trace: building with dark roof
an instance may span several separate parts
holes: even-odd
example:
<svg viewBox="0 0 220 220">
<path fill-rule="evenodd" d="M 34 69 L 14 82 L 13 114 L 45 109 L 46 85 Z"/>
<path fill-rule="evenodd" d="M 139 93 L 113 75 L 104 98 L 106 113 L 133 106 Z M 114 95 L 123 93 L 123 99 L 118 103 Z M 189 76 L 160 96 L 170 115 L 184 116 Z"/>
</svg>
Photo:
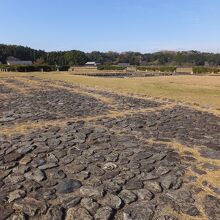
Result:
<svg viewBox="0 0 220 220">
<path fill-rule="evenodd" d="M 12 57 L 8 57 L 7 61 L 7 65 L 32 65 L 33 64 L 32 61 L 28 61 L 22 60 L 19 59 L 11 56 Z"/>
</svg>

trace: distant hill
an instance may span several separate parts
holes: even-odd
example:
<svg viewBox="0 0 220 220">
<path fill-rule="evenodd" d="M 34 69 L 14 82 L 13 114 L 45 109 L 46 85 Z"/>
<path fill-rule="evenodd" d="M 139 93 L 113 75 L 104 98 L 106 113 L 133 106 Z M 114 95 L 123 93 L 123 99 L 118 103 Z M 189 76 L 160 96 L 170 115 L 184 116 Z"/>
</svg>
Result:
<svg viewBox="0 0 220 220">
<path fill-rule="evenodd" d="M 177 66 L 220 66 L 220 54 L 209 53 L 205 53 L 197 51 L 163 51 L 152 53 L 145 53 L 145 54 L 137 52 L 125 52 L 121 53 L 113 52 L 104 52 L 94 51 L 90 53 L 86 53 L 78 50 L 62 51 L 47 52 L 43 50 L 37 50 L 27 47 L 16 45 L 10 45 L 0 44 L 0 60 L 4 65 L 6 62 L 8 57 L 12 56 L 21 60 L 29 60 L 33 62 L 38 64 L 61 65 L 83 65 L 89 61 L 94 61 L 101 64 L 109 64 L 114 65 L 120 63 L 128 63 L 132 65 L 154 65 Z"/>
</svg>

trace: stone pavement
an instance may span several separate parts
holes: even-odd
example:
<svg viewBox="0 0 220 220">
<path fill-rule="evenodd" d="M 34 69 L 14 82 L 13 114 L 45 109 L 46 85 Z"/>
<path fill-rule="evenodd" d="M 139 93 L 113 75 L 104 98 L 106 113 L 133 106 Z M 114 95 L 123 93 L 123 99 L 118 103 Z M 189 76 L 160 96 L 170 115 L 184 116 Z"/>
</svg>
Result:
<svg viewBox="0 0 220 220">
<path fill-rule="evenodd" d="M 128 96 L 86 88 L 62 82 L 55 82 L 34 77 L 19 77 L 17 78 L 0 78 L 0 124 L 1 128 L 0 139 L 0 219 L 21 220 L 25 219 L 80 220 L 105 220 L 112 219 L 135 220 L 159 220 L 204 219 L 216 220 L 220 218 L 220 118 L 208 112 L 197 110 L 166 100 L 161 101 L 132 96 Z"/>
</svg>

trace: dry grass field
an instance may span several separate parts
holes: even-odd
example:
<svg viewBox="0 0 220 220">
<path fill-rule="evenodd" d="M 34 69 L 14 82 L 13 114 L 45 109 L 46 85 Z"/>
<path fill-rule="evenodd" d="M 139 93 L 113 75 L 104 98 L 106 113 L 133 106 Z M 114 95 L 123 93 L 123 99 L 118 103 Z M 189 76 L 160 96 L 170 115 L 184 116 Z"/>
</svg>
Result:
<svg viewBox="0 0 220 220">
<path fill-rule="evenodd" d="M 61 73 L 53 72 L 51 73 L 0 73 L 0 76 L 10 75 L 13 76 L 20 76 L 24 75 L 33 76 L 37 76 L 46 79 L 60 80 L 65 82 L 77 84 L 83 86 L 123 93 L 154 97 L 155 98 L 160 98 L 173 99 L 177 101 L 188 103 L 211 109 L 217 110 L 220 109 L 220 76 L 163 76 L 157 77 L 135 78 L 107 78 L 97 77 L 77 76 L 70 73 Z"/>
</svg>

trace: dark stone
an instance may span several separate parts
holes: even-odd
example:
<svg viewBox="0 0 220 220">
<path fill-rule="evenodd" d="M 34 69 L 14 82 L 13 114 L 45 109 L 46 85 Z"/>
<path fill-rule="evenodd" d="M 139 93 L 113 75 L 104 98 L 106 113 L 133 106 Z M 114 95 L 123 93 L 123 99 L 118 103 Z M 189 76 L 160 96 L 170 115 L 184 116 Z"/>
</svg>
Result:
<svg viewBox="0 0 220 220">
<path fill-rule="evenodd" d="M 220 168 L 220 167 L 209 163 L 204 163 L 202 166 L 203 169 L 209 169 L 207 170 L 212 171 L 219 170 Z"/>
<path fill-rule="evenodd" d="M 23 201 L 18 201 L 14 203 L 13 208 L 13 209 L 17 211 L 21 211 L 28 215 L 29 216 L 34 216 L 38 214 L 45 214 L 48 208 L 45 202 L 41 201 L 28 197 L 22 200 Z"/>
<path fill-rule="evenodd" d="M 216 220 L 220 219 L 220 199 L 217 198 L 211 195 L 207 195 L 204 200 L 203 204 L 205 209 L 205 211 L 210 220 Z"/>
<path fill-rule="evenodd" d="M 64 207 L 65 208 L 69 208 L 74 207 L 80 203 L 81 199 L 81 197 L 69 197 L 71 198 L 64 199 L 62 202 L 62 203 Z"/>
<path fill-rule="evenodd" d="M 140 202 L 138 203 L 132 204 L 129 206 L 125 208 L 123 215 L 123 220 L 152 220 L 154 216 L 155 208 L 155 206 L 153 205 L 151 205 L 147 202 Z"/>
<path fill-rule="evenodd" d="M 32 167 L 36 168 L 46 163 L 46 161 L 44 159 L 40 158 L 34 158 L 31 163 L 30 163 Z"/>
<path fill-rule="evenodd" d="M 84 208 L 77 208 L 73 207 L 75 208 L 70 208 L 68 209 L 66 215 L 66 219 L 64 220 L 93 220 L 93 218 L 88 211 L 89 210 L 87 210 Z"/>
<path fill-rule="evenodd" d="M 53 200 L 57 198 L 56 193 L 55 195 L 56 190 L 55 189 L 45 188 L 41 188 L 39 189 L 32 193 L 32 194 L 36 199 L 40 199 L 39 200 L 43 198 L 45 200 Z"/>
<path fill-rule="evenodd" d="M 202 156 L 208 158 L 215 159 L 219 160 L 220 156 L 220 151 L 210 150 L 207 149 L 203 150 L 204 149 L 200 150 L 201 157 Z"/>
<path fill-rule="evenodd" d="M 58 166 L 58 164 L 51 162 L 49 163 L 47 163 L 40 166 L 38 168 L 42 170 L 50 169 Z"/>
<path fill-rule="evenodd" d="M 48 138 L 47 143 L 49 147 L 55 147 L 57 146 L 62 142 L 58 139 L 49 139 Z"/>
<path fill-rule="evenodd" d="M 45 216 L 42 217 L 43 220 L 49 220 L 47 219 L 56 220 L 62 220 L 64 219 L 64 215 L 63 208 L 57 205 L 58 206 L 53 206 L 49 208 Z"/>
<path fill-rule="evenodd" d="M 23 155 L 28 153 L 34 150 L 37 146 L 36 145 L 33 145 L 29 146 L 23 147 L 17 150 L 19 152 L 17 153 L 23 154 Z"/>
<path fill-rule="evenodd" d="M 144 201 L 149 200 L 153 199 L 154 196 L 153 193 L 146 189 L 138 189 L 140 190 L 136 190 L 135 193 L 139 196 L 137 197 L 141 200 L 146 200 Z"/>
<path fill-rule="evenodd" d="M 25 178 L 23 175 L 17 174 L 19 175 L 13 174 L 11 174 L 4 179 L 5 184 L 9 184 L 9 183 L 13 184 L 17 184 L 22 182 L 26 179 Z"/>
<path fill-rule="evenodd" d="M 81 171 L 81 172 L 74 175 L 76 179 L 80 180 L 81 181 L 82 181 L 89 178 L 90 174 L 88 171 Z"/>
<path fill-rule="evenodd" d="M 24 189 L 28 192 L 36 191 L 38 189 L 42 187 L 40 184 L 33 180 L 27 180 L 29 181 L 25 181 L 23 184 Z"/>
<path fill-rule="evenodd" d="M 118 184 L 115 182 L 108 182 L 106 183 L 105 183 L 104 187 L 105 191 L 108 191 L 109 193 L 116 194 L 121 191 L 122 187 Z"/>
<path fill-rule="evenodd" d="M 11 162 L 19 160 L 22 156 L 22 154 L 15 152 L 14 153 L 6 154 L 8 155 L 4 156 L 4 160 L 7 164 L 7 162 Z"/>
<path fill-rule="evenodd" d="M 177 177 L 174 175 L 168 175 L 164 177 L 163 177 L 161 181 L 161 185 L 164 189 L 169 190 L 171 188 L 175 185 L 176 185 L 177 181 Z"/>
<path fill-rule="evenodd" d="M 8 200 L 9 204 L 10 203 L 18 199 L 25 197 L 26 193 L 24 190 L 16 190 L 14 191 L 9 193 Z"/>
<path fill-rule="evenodd" d="M 36 182 L 40 182 L 46 179 L 46 176 L 44 172 L 38 169 L 34 170 L 33 170 L 27 173 L 26 172 L 24 176 L 28 179 L 31 180 L 35 180 Z"/>
<path fill-rule="evenodd" d="M 134 178 L 130 180 L 126 183 L 125 188 L 125 189 L 132 190 L 140 189 L 144 187 L 143 181 L 142 181 Z"/>
<path fill-rule="evenodd" d="M 64 157 L 60 160 L 60 165 L 66 165 L 70 163 L 74 160 L 74 156 L 72 155 L 68 155 Z"/>
<path fill-rule="evenodd" d="M 0 205 L 0 219 L 3 220 L 8 219 L 8 217 L 10 217 L 14 211 L 11 207 L 7 205 L 8 206 L 3 207 L 5 206 Z"/>
<path fill-rule="evenodd" d="M 78 164 L 72 163 L 68 165 L 65 167 L 65 169 L 67 172 L 75 174 L 80 172 L 86 169 L 86 166 L 82 164 Z"/>
<path fill-rule="evenodd" d="M 106 171 L 106 172 L 101 178 L 102 181 L 109 180 L 114 178 L 121 172 L 117 170 L 113 170 L 111 171 Z"/>
<path fill-rule="evenodd" d="M 108 220 L 112 219 L 114 213 L 112 208 L 108 206 L 104 206 L 104 207 L 99 208 L 96 213 L 94 217 L 95 220 Z"/>
<path fill-rule="evenodd" d="M 97 166 L 89 166 L 88 169 L 88 171 L 92 174 L 96 176 L 100 176 L 104 175 L 105 171 L 99 167 Z"/>
<path fill-rule="evenodd" d="M 181 188 L 182 184 L 183 184 L 183 180 L 181 179 L 177 179 L 176 183 L 173 185 L 172 189 L 176 190 Z"/>
<path fill-rule="evenodd" d="M 81 182 L 79 180 L 67 179 L 62 181 L 56 186 L 56 189 L 59 194 L 60 193 L 69 193 L 74 191 L 82 186 Z"/>
<path fill-rule="evenodd" d="M 93 215 L 94 215 L 100 206 L 101 205 L 97 203 L 94 199 L 90 198 L 83 198 L 81 201 L 81 206 L 85 208 Z"/>
<path fill-rule="evenodd" d="M 163 190 L 161 186 L 160 182 L 154 181 L 145 181 L 145 184 L 144 184 L 146 188 L 150 191 L 154 193 L 161 193 Z"/>
<path fill-rule="evenodd" d="M 104 192 L 103 188 L 99 187 L 86 186 L 82 186 L 80 189 L 80 194 L 85 197 L 101 198 L 103 197 L 104 193 Z"/>
<path fill-rule="evenodd" d="M 188 203 L 181 205 L 181 211 L 186 214 L 192 216 L 198 216 L 200 213 L 198 209 L 195 205 Z"/>
<path fill-rule="evenodd" d="M 156 170 L 156 174 L 160 176 L 164 175 L 170 172 L 170 168 L 163 166 L 159 166 Z"/>
<path fill-rule="evenodd" d="M 52 179 L 56 179 L 55 180 L 59 179 L 63 179 L 67 176 L 66 175 L 63 171 L 64 170 L 54 169 L 49 169 L 46 173 L 48 174 L 46 175 Z"/>
<path fill-rule="evenodd" d="M 171 191 L 166 194 L 166 195 L 174 201 L 182 203 L 194 203 L 195 201 L 192 197 L 192 195 L 190 191 L 183 190 L 180 190 L 176 191 L 171 192 L 173 191 Z"/>
<path fill-rule="evenodd" d="M 159 176 L 157 175 L 153 172 L 149 173 L 143 172 L 141 174 L 141 180 L 147 180 L 145 181 L 150 180 L 154 180 L 159 179 Z"/>
<path fill-rule="evenodd" d="M 8 162 L 10 163 L 6 163 L 2 165 L 0 165 L 0 170 L 8 170 L 15 167 L 17 164 L 17 162 Z M 1 177 L 5 175 L 4 174 L 0 174 Z"/>
<path fill-rule="evenodd" d="M 149 173 L 155 169 L 156 168 L 152 165 L 148 164 L 142 164 L 140 170 L 141 172 L 145 173 Z"/>
<path fill-rule="evenodd" d="M 104 198 L 102 202 L 104 205 L 112 207 L 112 208 L 117 210 L 120 209 L 121 205 L 122 207 L 122 201 L 118 196 L 111 194 L 107 194 Z"/>
<path fill-rule="evenodd" d="M 153 154 L 145 151 L 141 151 L 143 152 L 140 152 L 137 154 L 133 156 L 133 160 L 135 161 L 139 161 L 143 159 L 147 159 L 151 157 Z"/>
<path fill-rule="evenodd" d="M 196 168 L 198 167 L 193 167 L 192 170 L 196 173 L 200 175 L 204 175 L 207 174 L 206 171 Z"/>
<path fill-rule="evenodd" d="M 119 195 L 120 198 L 127 204 L 129 204 L 135 201 L 136 201 L 137 197 L 134 193 L 128 190 L 122 190 Z"/>
</svg>

